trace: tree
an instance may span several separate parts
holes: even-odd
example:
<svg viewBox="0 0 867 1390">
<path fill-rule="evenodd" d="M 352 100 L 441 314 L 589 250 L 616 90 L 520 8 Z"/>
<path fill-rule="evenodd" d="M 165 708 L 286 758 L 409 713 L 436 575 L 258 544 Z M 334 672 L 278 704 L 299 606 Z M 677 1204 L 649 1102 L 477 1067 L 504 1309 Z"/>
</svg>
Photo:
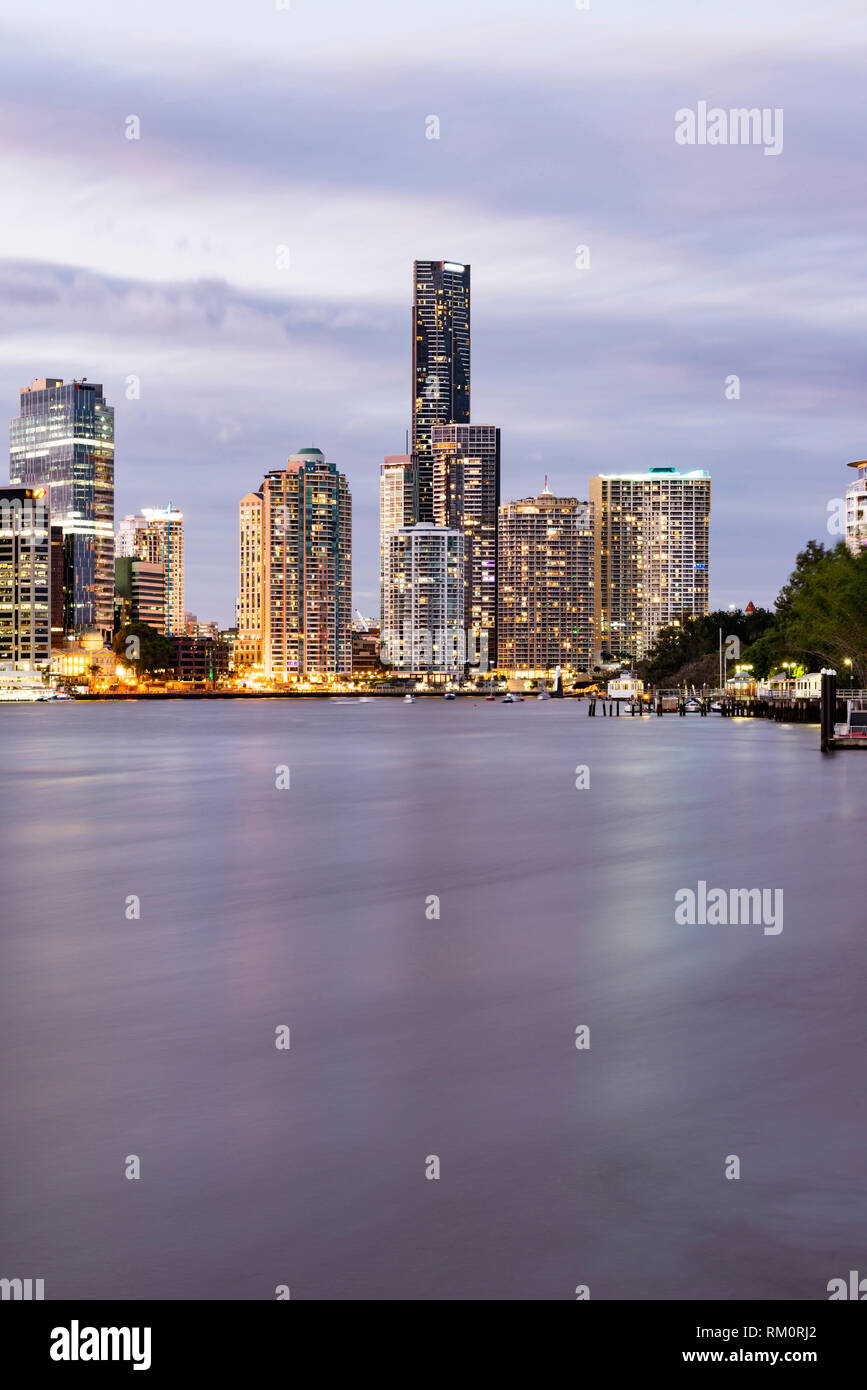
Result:
<svg viewBox="0 0 867 1390">
<path fill-rule="evenodd" d="M 131 665 L 137 671 L 150 674 L 172 670 L 175 660 L 173 644 L 149 625 L 136 622 L 123 626 L 113 639 L 113 649 L 117 656 Z"/>
<path fill-rule="evenodd" d="M 833 552 L 820 543 L 810 539 L 803 551 L 796 556 L 796 566 L 777 598 L 775 607 L 777 619 L 784 622 L 791 612 L 795 598 L 809 583 L 811 578 L 824 560 Z"/>
<path fill-rule="evenodd" d="M 807 550 L 798 556 L 798 564 L 780 597 L 782 636 L 792 653 L 805 653 L 813 664 L 833 666 L 841 674 L 850 667 L 855 686 L 867 687 L 867 553 L 852 555 L 842 541 L 830 551 L 811 542 Z"/>
<path fill-rule="evenodd" d="M 639 675 L 655 684 L 679 684 L 682 678 L 700 682 L 714 677 L 719 650 L 720 628 L 725 645 L 730 637 L 736 637 L 743 648 L 756 642 L 774 627 L 776 617 L 770 610 L 759 608 L 750 614 L 720 610 L 704 615 L 687 616 L 679 624 L 660 629 L 653 645 L 639 666 Z"/>
</svg>

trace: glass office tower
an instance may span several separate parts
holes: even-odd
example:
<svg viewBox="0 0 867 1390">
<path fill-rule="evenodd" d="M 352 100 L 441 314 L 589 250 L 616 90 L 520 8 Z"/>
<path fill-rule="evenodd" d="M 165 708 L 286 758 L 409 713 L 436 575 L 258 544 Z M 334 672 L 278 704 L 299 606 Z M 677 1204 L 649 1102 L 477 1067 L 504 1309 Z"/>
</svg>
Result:
<svg viewBox="0 0 867 1390">
<path fill-rule="evenodd" d="M 12 418 L 10 432 L 10 480 L 17 485 L 33 489 L 46 488 L 52 523 L 62 527 L 67 572 L 69 576 L 64 613 L 64 631 L 77 634 L 96 629 L 110 640 L 113 624 L 114 578 L 114 409 L 106 404 L 102 386 L 84 379 L 65 384 L 60 378 L 37 379 L 20 391 L 19 416 Z"/>
</svg>

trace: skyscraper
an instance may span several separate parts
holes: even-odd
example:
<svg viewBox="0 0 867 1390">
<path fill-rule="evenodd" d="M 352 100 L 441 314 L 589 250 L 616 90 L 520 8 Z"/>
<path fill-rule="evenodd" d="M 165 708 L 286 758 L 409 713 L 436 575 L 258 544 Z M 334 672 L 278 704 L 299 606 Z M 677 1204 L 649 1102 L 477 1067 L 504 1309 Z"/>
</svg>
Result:
<svg viewBox="0 0 867 1390">
<path fill-rule="evenodd" d="M 435 424 L 468 423 L 470 419 L 470 266 L 450 261 L 415 261 L 414 266 L 413 327 L 412 450 L 418 468 L 418 521 L 433 521 L 433 489 L 431 430 Z"/>
<path fill-rule="evenodd" d="M 42 378 L 20 391 L 19 416 L 12 418 L 10 430 L 10 477 L 13 484 L 34 489 L 46 487 L 52 523 L 62 526 L 69 581 L 63 627 L 77 634 L 94 628 L 110 639 L 113 623 L 114 572 L 114 410 L 105 403 L 102 386 L 82 379 L 64 385 L 62 379 Z"/>
<path fill-rule="evenodd" d="M 263 498 L 260 490 L 245 495 L 239 502 L 239 585 L 236 612 L 237 635 L 234 645 L 234 660 L 236 668 L 241 669 L 257 665 L 262 661 L 263 615 Z"/>
<path fill-rule="evenodd" d="M 497 665 L 497 536 L 500 495 L 500 430 L 494 426 L 469 424 L 432 425 L 431 450 L 433 462 L 433 519 L 437 525 L 461 529 L 465 537 L 465 580 L 464 625 L 472 633 L 474 649 L 481 653 L 486 647 L 489 666 Z"/>
<path fill-rule="evenodd" d="M 538 676 L 558 668 L 586 673 L 593 665 L 594 568 L 592 506 L 573 497 L 555 497 L 546 485 L 540 495 L 504 503 L 500 509 L 499 534 L 499 597 L 498 666 L 513 673 Z"/>
<path fill-rule="evenodd" d="M 163 565 L 133 557 L 118 556 L 115 560 L 115 604 L 119 628 L 131 623 L 145 624 L 161 634 L 166 635 L 166 577 Z"/>
<path fill-rule="evenodd" d="M 387 666 L 404 673 L 423 674 L 429 672 L 461 674 L 466 657 L 464 622 L 464 536 L 459 530 L 425 523 L 393 531 L 388 540 L 383 591 L 382 661 Z"/>
<path fill-rule="evenodd" d="M 409 454 L 386 456 L 380 468 L 380 620 L 382 620 L 387 556 L 390 536 L 402 527 L 415 524 L 417 509 L 417 476 L 413 456 Z"/>
<path fill-rule="evenodd" d="M 590 479 L 590 500 L 594 507 L 597 637 L 598 649 L 639 658 L 646 654 L 661 627 L 672 625 L 687 616 L 708 612 L 709 576 L 709 527 L 711 479 L 704 469 L 682 474 L 672 467 L 654 467 L 643 473 L 600 475 Z"/>
<path fill-rule="evenodd" d="M 50 530 L 45 494 L 46 490 L 0 485 L 0 671 L 17 671 L 35 673 L 49 664 L 51 640 L 50 625 Z"/>
<path fill-rule="evenodd" d="M 166 578 L 165 612 L 166 616 L 166 635 L 179 636 L 184 634 L 185 588 L 185 554 L 183 513 L 175 509 L 170 502 L 166 508 L 143 508 L 140 513 L 125 516 L 118 529 L 116 551 L 119 556 L 139 559 L 163 566 Z"/>
<path fill-rule="evenodd" d="M 281 680 L 294 676 L 339 674 L 351 672 L 351 499 L 345 475 L 317 449 L 310 447 L 290 457 L 285 469 L 268 472 L 262 484 L 263 658 L 266 675 Z"/>
</svg>

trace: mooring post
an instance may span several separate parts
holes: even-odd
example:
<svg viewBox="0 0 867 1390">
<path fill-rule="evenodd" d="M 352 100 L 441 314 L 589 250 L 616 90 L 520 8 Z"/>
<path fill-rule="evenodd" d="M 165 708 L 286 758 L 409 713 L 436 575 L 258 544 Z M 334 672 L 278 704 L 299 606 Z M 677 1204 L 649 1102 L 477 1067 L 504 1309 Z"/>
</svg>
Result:
<svg viewBox="0 0 867 1390">
<path fill-rule="evenodd" d="M 822 752 L 834 751 L 834 734 L 836 718 L 836 671 L 829 668 L 823 668 L 821 672 L 820 731 L 820 746 Z"/>
</svg>

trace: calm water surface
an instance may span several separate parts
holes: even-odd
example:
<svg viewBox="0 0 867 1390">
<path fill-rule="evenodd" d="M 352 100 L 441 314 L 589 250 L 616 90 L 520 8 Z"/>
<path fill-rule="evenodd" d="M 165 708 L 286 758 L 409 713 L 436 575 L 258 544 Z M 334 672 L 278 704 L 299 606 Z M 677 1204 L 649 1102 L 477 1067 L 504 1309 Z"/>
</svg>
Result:
<svg viewBox="0 0 867 1390">
<path fill-rule="evenodd" d="M 2 1053 L 2 1277 L 44 1277 L 47 1298 L 271 1298 L 282 1283 L 299 1299 L 569 1299 L 580 1282 L 597 1298 L 825 1298 L 828 1279 L 867 1267 L 866 945 L 864 831 L 867 754 L 819 755 L 817 729 L 709 719 L 592 720 L 574 703 L 186 702 L 0 708 L 3 867 L 0 1009 Z M 676 926 L 673 894 L 702 880 L 713 886 L 783 888 L 785 928 Z M 740 1156 L 741 1180 L 724 1179 L 726 1155 Z M 140 1156 L 141 1180 L 125 1180 L 124 1159 Z M 291 767 L 291 790 L 275 789 L 275 767 Z M 274 1048 L 278 1025 L 291 1027 L 291 1051 Z M 575 790 L 576 765 L 590 766 L 590 790 Z M 425 1180 L 426 1156 L 440 1157 L 441 1180 Z M 590 1026 L 590 1051 L 574 1049 L 579 1024 Z M 126 921 L 125 900 L 140 897 L 141 920 Z M 428 896 L 439 896 L 440 920 L 425 918 Z"/>
</svg>

